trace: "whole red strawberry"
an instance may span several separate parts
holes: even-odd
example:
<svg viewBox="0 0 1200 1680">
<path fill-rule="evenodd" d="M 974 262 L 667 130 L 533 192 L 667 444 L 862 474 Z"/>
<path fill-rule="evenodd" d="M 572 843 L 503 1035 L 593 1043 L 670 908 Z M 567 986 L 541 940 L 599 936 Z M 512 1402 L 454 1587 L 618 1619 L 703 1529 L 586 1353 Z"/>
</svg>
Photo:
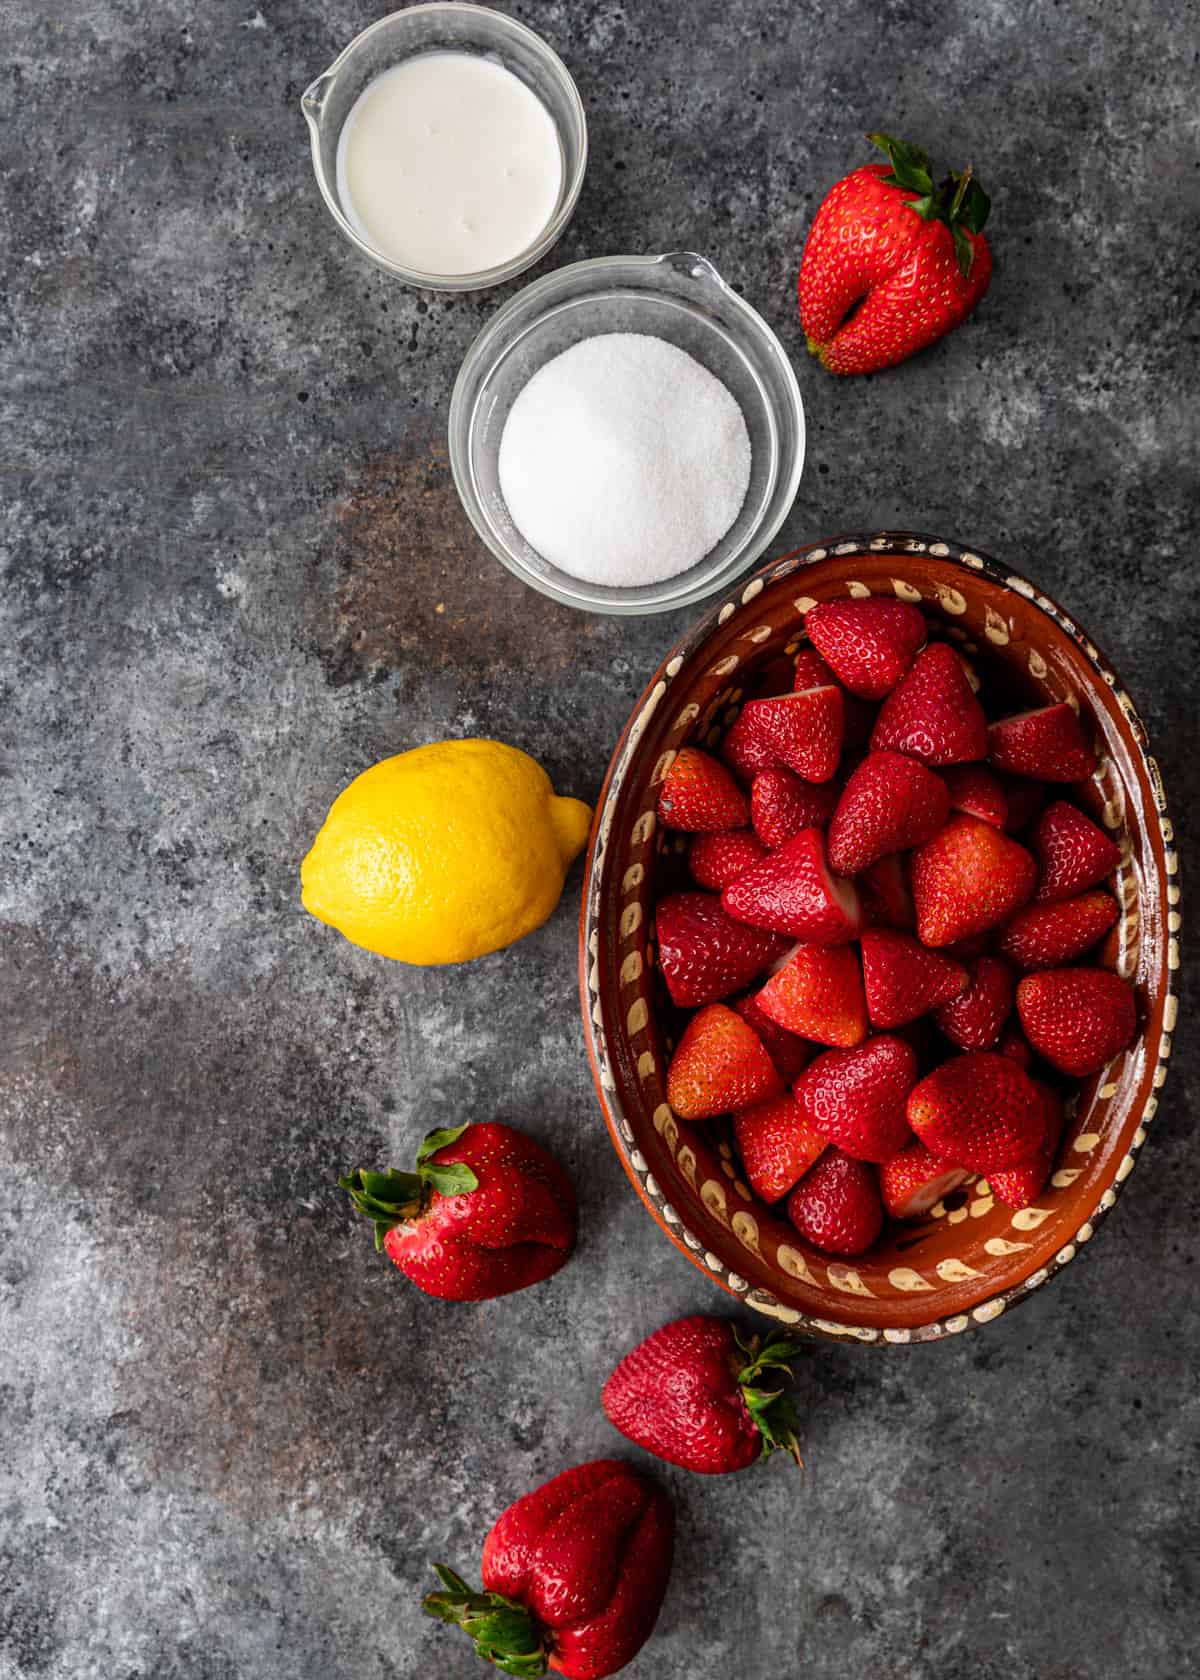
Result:
<svg viewBox="0 0 1200 1680">
<path fill-rule="evenodd" d="M 1015 984 L 1013 973 L 1005 962 L 982 955 L 970 965 L 968 986 L 958 996 L 940 1005 L 934 1012 L 934 1019 L 943 1033 L 962 1049 L 990 1049 L 996 1045 L 1013 1007 Z"/>
<path fill-rule="evenodd" d="M 735 879 L 765 855 L 766 845 L 749 829 L 698 834 L 692 839 L 688 852 L 688 867 L 693 877 L 700 886 L 718 891 Z"/>
<path fill-rule="evenodd" d="M 834 1254 L 852 1256 L 864 1252 L 877 1240 L 883 1224 L 883 1211 L 875 1168 L 831 1147 L 803 1177 L 789 1196 L 786 1213 L 799 1234 L 815 1247 Z"/>
<path fill-rule="evenodd" d="M 1033 858 L 1017 841 L 975 817 L 961 815 L 953 818 L 941 831 L 913 854 L 910 866 L 910 880 L 916 910 L 918 936 L 924 944 L 935 948 L 950 945 L 1001 924 L 1030 899 L 1038 872 Z"/>
<path fill-rule="evenodd" d="M 849 777 L 830 824 L 827 844 L 830 867 L 842 876 L 856 874 L 889 853 L 916 847 L 932 837 L 947 821 L 951 800 L 943 780 L 917 759 L 897 752 L 871 752 Z"/>
<path fill-rule="evenodd" d="M 876 1028 L 893 1028 L 907 1024 L 963 993 L 968 983 L 968 973 L 960 963 L 926 947 L 907 934 L 890 928 L 868 928 L 863 931 L 861 945 L 864 984 L 869 1018 Z"/>
<path fill-rule="evenodd" d="M 848 1049 L 866 1038 L 868 1022 L 861 967 L 856 953 L 848 946 L 827 947 L 802 944 L 782 968 L 768 980 L 755 999 L 762 1011 L 788 1031 L 822 1044 Z"/>
<path fill-rule="evenodd" d="M 827 863 L 824 835 L 817 828 L 804 829 L 724 889 L 720 903 L 729 915 L 754 927 L 782 933 L 796 940 L 832 945 L 852 941 L 861 929 L 862 917 L 857 893 L 852 883 L 833 875 Z"/>
<path fill-rule="evenodd" d="M 915 1140 L 880 1167 L 880 1188 L 885 1209 L 893 1218 L 906 1219 L 923 1216 L 939 1201 L 963 1184 L 970 1175 L 965 1168 L 954 1167 L 935 1155 L 922 1143 Z"/>
<path fill-rule="evenodd" d="M 743 828 L 750 823 L 749 803 L 727 768 L 701 749 L 685 747 L 679 751 L 659 791 L 656 815 L 665 827 L 692 832 L 709 832 Z"/>
<path fill-rule="evenodd" d="M 1136 1005 L 1131 985 L 1107 970 L 1083 967 L 1049 969 L 1024 977 L 1017 987 L 1017 1009 L 1026 1037 L 1035 1050 L 1051 1064 L 1072 1077 L 1083 1078 L 1100 1071 L 1117 1054 L 1129 1045 L 1136 1033 Z"/>
<path fill-rule="evenodd" d="M 748 926 L 727 915 L 716 895 L 698 892 L 684 892 L 666 896 L 657 905 L 656 922 L 660 967 L 673 1001 L 679 1007 L 697 1007 L 715 1001 L 745 987 L 788 948 L 785 936 Z"/>
<path fill-rule="evenodd" d="M 749 720 L 749 727 L 770 746 L 776 760 L 811 783 L 824 783 L 834 775 L 840 758 L 844 732 L 843 692 L 836 685 L 828 684 L 774 697 L 746 702 L 742 715 Z"/>
<path fill-rule="evenodd" d="M 677 1114 L 688 1119 L 710 1118 L 743 1108 L 779 1094 L 783 1085 L 765 1047 L 748 1023 L 727 1006 L 717 1003 L 702 1008 L 691 1018 L 669 1064 L 667 1083 L 668 1101 Z"/>
<path fill-rule="evenodd" d="M 1078 716 L 1070 704 L 1060 702 L 993 722 L 988 730 L 988 758 L 995 767 L 1015 775 L 1051 782 L 1079 781 L 1091 775 L 1096 766 L 1096 753 L 1088 742 Z"/>
<path fill-rule="evenodd" d="M 1115 870 L 1120 861 L 1120 848 L 1093 822 L 1067 801 L 1056 800 L 1043 811 L 1033 830 L 1031 844 L 1039 864 L 1039 875 L 1034 897 L 1039 902 L 1057 902 L 1068 899 L 1103 880 Z"/>
<path fill-rule="evenodd" d="M 652 1632 L 666 1589 L 673 1557 L 674 1519 L 668 1496 L 632 1468 L 617 1460 L 597 1460 L 565 1471 L 506 1509 L 485 1539 L 482 1558 L 483 1592 L 473 1591 L 461 1577 L 443 1565 L 434 1565 L 444 1590 L 426 1596 L 424 1612 L 468 1633 L 477 1655 L 508 1674 L 537 1678 L 552 1670 L 572 1680 L 602 1680 L 630 1662 Z"/>
<path fill-rule="evenodd" d="M 775 1202 L 788 1192 L 825 1150 L 827 1139 L 807 1122 L 794 1095 L 786 1094 L 742 1110 L 734 1116 L 734 1132 L 746 1177 L 755 1194 L 768 1202 Z"/>
<path fill-rule="evenodd" d="M 889 693 L 907 669 L 926 636 L 925 620 L 919 610 L 910 604 L 879 597 L 839 600 L 820 603 L 808 610 L 804 625 L 819 654 L 850 693 L 868 701 L 879 701 Z M 805 657 L 803 651 L 797 659 L 797 687 L 799 683 L 800 661 Z"/>
<path fill-rule="evenodd" d="M 1076 898 L 1052 903 L 1034 903 L 1019 911 L 1003 928 L 997 941 L 997 949 L 1023 971 L 1042 969 L 1067 964 L 1096 944 L 1118 919 L 1119 908 L 1115 899 L 1104 891 L 1088 891 Z"/>
<path fill-rule="evenodd" d="M 743 1338 L 729 1321 L 704 1315 L 694 1315 L 664 1325 L 635 1348 L 615 1368 L 602 1390 L 602 1409 L 617 1431 L 663 1460 L 700 1474 L 722 1474 L 742 1470 L 781 1447 L 801 1463 L 797 1435 L 799 1421 L 789 1399 L 779 1390 L 759 1387 L 764 1370 L 783 1368 L 801 1351 L 801 1345 L 772 1333 L 763 1343 L 758 1337 Z"/>
<path fill-rule="evenodd" d="M 909 669 L 881 707 L 871 735 L 872 750 L 908 754 L 936 767 L 982 759 L 987 749 L 987 722 L 960 658 L 947 643 L 931 643 L 919 652 Z"/>
<path fill-rule="evenodd" d="M 477 1301 L 507 1294 L 549 1278 L 566 1262 L 576 1235 L 576 1200 L 570 1183 L 559 1164 L 541 1145 L 518 1130 L 496 1121 L 431 1131 L 420 1144 L 415 1172 L 360 1170 L 338 1180 L 358 1210 L 375 1223 L 376 1243 L 402 1272 L 428 1295 L 459 1301 Z"/>
<path fill-rule="evenodd" d="M 921 1080 L 908 1096 L 907 1117 L 920 1142 L 946 1163 L 983 1174 L 1013 1166 L 1032 1155 L 1044 1141 L 1047 1119 L 1040 1090 L 1013 1058 L 997 1053 L 980 1050 L 951 1058 Z"/>
<path fill-rule="evenodd" d="M 754 778 L 751 791 L 751 819 L 755 834 L 766 848 L 777 849 L 804 829 L 827 827 L 838 801 L 839 791 L 833 783 L 809 784 L 787 768 L 777 767 L 760 772 Z"/>
<path fill-rule="evenodd" d="M 819 208 L 805 246 L 799 278 L 800 315 L 809 348 L 832 373 L 868 373 L 896 363 L 937 341 L 967 318 L 987 290 L 992 270 L 991 251 L 982 231 L 991 205 L 969 168 L 935 186 L 929 157 L 920 148 L 879 133 L 867 138 L 888 156 L 890 164 L 868 164 L 836 183 Z"/>
<path fill-rule="evenodd" d="M 912 1047 L 897 1037 L 881 1033 L 855 1048 L 826 1050 L 811 1063 L 796 1084 L 794 1096 L 800 1114 L 811 1129 L 857 1160 L 885 1162 L 911 1140 L 905 1109 L 907 1097 L 917 1078 L 917 1059 Z"/>
</svg>

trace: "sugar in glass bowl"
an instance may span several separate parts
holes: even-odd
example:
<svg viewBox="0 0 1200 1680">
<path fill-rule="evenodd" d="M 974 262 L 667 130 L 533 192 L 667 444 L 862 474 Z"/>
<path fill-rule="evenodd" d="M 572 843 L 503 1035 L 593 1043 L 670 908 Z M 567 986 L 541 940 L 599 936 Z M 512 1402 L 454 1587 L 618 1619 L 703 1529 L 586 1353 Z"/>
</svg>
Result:
<svg viewBox="0 0 1200 1680">
<path fill-rule="evenodd" d="M 497 313 L 470 347 L 452 394 L 449 425 L 449 455 L 460 498 L 479 536 L 508 569 L 538 591 L 576 608 L 612 614 L 648 614 L 684 606 L 728 584 L 761 556 L 790 511 L 802 473 L 805 450 L 804 412 L 795 374 L 779 340 L 763 320 L 723 279 L 709 261 L 692 252 L 676 252 L 658 256 L 601 258 L 568 266 L 526 287 Z M 505 422 L 516 396 L 543 365 L 581 340 L 608 333 L 639 333 L 661 338 L 685 351 L 721 381 L 742 409 L 751 444 L 750 482 L 740 513 L 726 534 L 695 566 L 663 581 L 628 587 L 607 587 L 574 577 L 546 561 L 513 524 L 499 486 L 498 453 Z"/>
<path fill-rule="evenodd" d="M 666 1237 L 708 1278 L 757 1311 L 816 1335 L 883 1346 L 935 1340 L 989 1322 L 1045 1284 L 1086 1248 L 1133 1169 L 1166 1079 L 1178 1004 L 1180 901 L 1178 858 L 1159 771 L 1133 701 L 1094 642 L 1040 589 L 977 552 L 937 538 L 889 532 L 839 538 L 783 557 L 732 591 L 671 650 L 634 709 L 614 753 L 597 809 L 586 867 L 580 941 L 580 983 L 585 1033 L 610 1137 L 638 1194 Z M 805 1244 L 782 1213 L 753 1196 L 721 1124 L 695 1124 L 676 1116 L 665 1099 L 666 1067 L 679 1023 L 655 966 L 654 912 L 659 895 L 690 884 L 682 872 L 686 838 L 658 829 L 657 791 L 680 746 L 714 744 L 761 673 L 804 643 L 804 614 L 817 602 L 870 594 L 917 603 L 1016 710 L 1072 699 L 1099 754 L 1095 775 L 1070 791 L 1121 846 L 1115 889 L 1122 916 L 1095 958 L 1131 980 L 1138 1001 L 1138 1036 L 1102 1072 L 1083 1082 L 1067 1117 L 1054 1174 L 1032 1207 L 1009 1210 L 979 1178 L 918 1221 L 889 1226 L 875 1248 L 854 1259 L 839 1259 Z"/>
</svg>

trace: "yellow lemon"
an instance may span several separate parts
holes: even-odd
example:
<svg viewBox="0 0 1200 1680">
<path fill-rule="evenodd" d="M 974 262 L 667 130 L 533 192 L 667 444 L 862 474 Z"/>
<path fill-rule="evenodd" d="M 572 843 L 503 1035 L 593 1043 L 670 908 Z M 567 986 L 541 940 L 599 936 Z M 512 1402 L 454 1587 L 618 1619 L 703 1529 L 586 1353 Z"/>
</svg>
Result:
<svg viewBox="0 0 1200 1680">
<path fill-rule="evenodd" d="M 556 796 L 546 772 L 526 753 L 494 740 L 466 739 L 430 744 L 382 761 L 361 774 L 337 797 L 302 866 L 302 902 L 308 911 L 363 948 L 412 965 L 460 963 L 503 947 L 540 927 L 558 903 L 567 869 L 585 844 L 592 811 L 583 801 Z"/>
</svg>

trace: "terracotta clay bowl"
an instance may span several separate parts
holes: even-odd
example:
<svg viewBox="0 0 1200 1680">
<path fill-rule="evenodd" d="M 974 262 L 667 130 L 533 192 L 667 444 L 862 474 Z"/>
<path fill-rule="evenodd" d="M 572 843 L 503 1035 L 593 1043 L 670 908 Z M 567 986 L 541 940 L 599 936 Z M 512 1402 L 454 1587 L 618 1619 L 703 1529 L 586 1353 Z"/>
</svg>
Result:
<svg viewBox="0 0 1200 1680">
<path fill-rule="evenodd" d="M 891 532 L 838 539 L 779 559 L 740 586 L 673 648 L 633 711 L 611 761 L 589 847 L 581 924 L 581 997 L 595 1081 L 612 1139 L 637 1192 L 664 1234 L 706 1276 L 752 1308 L 813 1334 L 884 1345 L 933 1340 L 989 1322 L 1061 1271 L 1093 1237 L 1135 1164 L 1166 1075 L 1177 1006 L 1179 868 L 1159 772 L 1134 705 L 1102 653 L 1062 610 L 1021 576 L 952 542 Z M 875 1251 L 841 1263 L 805 1245 L 781 1213 L 757 1200 L 742 1181 L 726 1123 L 691 1124 L 675 1116 L 665 1099 L 665 1066 L 681 1024 L 656 970 L 653 933 L 655 900 L 685 882 L 681 837 L 659 830 L 654 813 L 658 787 L 681 745 L 715 743 L 755 685 L 785 687 L 779 662 L 804 642 L 804 614 L 817 601 L 872 593 L 921 604 L 936 632 L 956 642 L 1008 711 L 1068 698 L 1077 704 L 1101 755 L 1095 777 L 1072 792 L 1120 843 L 1123 857 L 1115 887 L 1124 913 L 1098 958 L 1135 982 L 1141 1029 L 1132 1047 L 1082 1087 L 1068 1118 L 1055 1172 L 1036 1205 L 1014 1212 L 993 1198 L 982 1179 L 945 1199 L 922 1222 L 888 1227 Z"/>
</svg>

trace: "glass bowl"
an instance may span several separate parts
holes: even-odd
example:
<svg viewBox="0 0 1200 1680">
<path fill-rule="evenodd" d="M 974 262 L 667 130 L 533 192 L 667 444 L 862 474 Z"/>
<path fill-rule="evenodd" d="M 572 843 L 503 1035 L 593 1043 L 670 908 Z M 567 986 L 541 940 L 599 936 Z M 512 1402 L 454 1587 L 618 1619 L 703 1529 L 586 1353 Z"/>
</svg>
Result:
<svg viewBox="0 0 1200 1680">
<path fill-rule="evenodd" d="M 496 11 L 456 0 L 439 0 L 385 16 L 359 34 L 304 92 L 300 103 L 309 128 L 314 171 L 324 202 L 344 236 L 372 263 L 410 285 L 430 290 L 465 291 L 489 287 L 513 278 L 540 260 L 559 238 L 573 214 L 585 174 L 588 146 L 585 114 L 576 85 L 563 62 L 544 40 L 524 25 Z M 564 178 L 555 212 L 537 239 L 513 258 L 490 269 L 468 274 L 444 275 L 407 268 L 384 255 L 360 235 L 343 209 L 338 189 L 337 156 L 340 133 L 350 111 L 367 84 L 384 71 L 420 53 L 442 50 L 469 51 L 501 63 L 536 94 L 554 121 L 562 153 Z"/>
<path fill-rule="evenodd" d="M 796 377 L 780 342 L 761 317 L 725 283 L 711 263 L 692 252 L 675 252 L 659 256 L 602 258 L 567 266 L 525 288 L 496 314 L 468 350 L 452 394 L 449 423 L 449 455 L 458 492 L 477 533 L 507 569 L 538 591 L 575 608 L 614 614 L 648 614 L 677 608 L 712 593 L 742 572 L 765 550 L 793 505 L 806 454 L 804 413 Z M 751 479 L 743 506 L 732 528 L 698 564 L 666 580 L 633 587 L 607 587 L 578 579 L 547 562 L 524 538 L 510 519 L 498 482 L 499 443 L 507 415 L 519 392 L 542 365 L 583 338 L 615 331 L 659 336 L 688 352 L 724 383 L 741 407 L 752 445 Z"/>
</svg>

